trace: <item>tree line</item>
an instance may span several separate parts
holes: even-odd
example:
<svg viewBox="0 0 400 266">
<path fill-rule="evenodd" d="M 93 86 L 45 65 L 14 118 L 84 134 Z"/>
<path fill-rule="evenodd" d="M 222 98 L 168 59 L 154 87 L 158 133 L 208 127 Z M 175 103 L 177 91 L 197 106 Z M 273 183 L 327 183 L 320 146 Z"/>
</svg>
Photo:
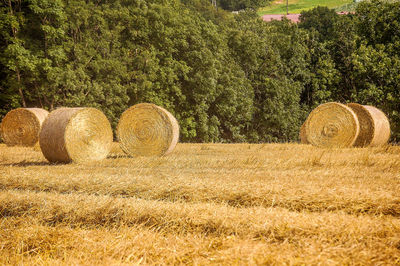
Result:
<svg viewBox="0 0 400 266">
<path fill-rule="evenodd" d="M 131 105 L 142 102 L 150 102 L 166 108 L 178 119 L 181 129 L 181 142 L 284 142 L 297 140 L 299 128 L 309 112 L 319 104 L 328 101 L 355 102 L 374 105 L 383 110 L 391 120 L 394 142 L 400 137 L 399 101 L 400 87 L 400 4 L 375 1 L 361 3 L 354 14 L 338 15 L 332 10 L 321 7 L 302 13 L 300 24 L 295 24 L 287 20 L 264 22 L 252 8 L 235 15 L 221 8 L 214 8 L 209 0 L 2 0 L 0 8 L 0 118 L 13 108 L 24 106 L 35 106 L 51 110 L 61 106 L 89 106 L 101 109 L 115 126 L 121 113 Z M 251 1 L 240 3 L 256 3 Z"/>
</svg>

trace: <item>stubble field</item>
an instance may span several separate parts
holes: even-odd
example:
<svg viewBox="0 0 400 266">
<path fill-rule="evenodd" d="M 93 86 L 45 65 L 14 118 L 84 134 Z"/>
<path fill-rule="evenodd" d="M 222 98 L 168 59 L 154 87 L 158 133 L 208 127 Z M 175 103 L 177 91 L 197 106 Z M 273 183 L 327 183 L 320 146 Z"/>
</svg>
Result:
<svg viewBox="0 0 400 266">
<path fill-rule="evenodd" d="M 131 158 L 124 155 L 115 143 L 110 157 L 100 162 L 82 165 L 74 164 L 50 165 L 37 149 L 9 147 L 0 144 L 0 264 L 87 264 L 232 264 L 326 264 L 331 265 L 400 264 L 400 147 L 388 146 L 381 148 L 347 149 L 321 149 L 301 144 L 179 144 L 171 155 L 157 158 Z"/>
</svg>

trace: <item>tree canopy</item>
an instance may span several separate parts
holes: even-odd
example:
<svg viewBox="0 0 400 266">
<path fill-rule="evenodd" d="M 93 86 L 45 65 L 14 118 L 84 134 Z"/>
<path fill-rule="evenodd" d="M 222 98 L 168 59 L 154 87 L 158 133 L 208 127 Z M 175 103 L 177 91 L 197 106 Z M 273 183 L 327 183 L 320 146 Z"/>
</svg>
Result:
<svg viewBox="0 0 400 266">
<path fill-rule="evenodd" d="M 355 14 L 338 15 L 331 10 L 321 7 L 302 13 L 299 25 L 288 20 L 265 22 L 253 11 L 265 1 L 218 1 L 221 7 L 230 10 L 251 8 L 237 14 L 214 8 L 208 0 L 147 0 L 3 0 L 0 4 L 0 118 L 13 108 L 21 106 L 40 107 L 51 110 L 61 106 L 88 106 L 100 108 L 115 126 L 121 113 L 131 105 L 142 102 L 151 102 L 166 108 L 176 116 L 181 128 L 181 140 L 188 142 L 234 142 L 297 141 L 300 126 L 309 112 L 319 104 L 327 101 L 356 102 L 371 104 L 383 109 L 391 118 L 394 141 L 400 137 L 399 103 L 400 55 L 400 3 L 364 2 L 359 5 Z"/>
</svg>

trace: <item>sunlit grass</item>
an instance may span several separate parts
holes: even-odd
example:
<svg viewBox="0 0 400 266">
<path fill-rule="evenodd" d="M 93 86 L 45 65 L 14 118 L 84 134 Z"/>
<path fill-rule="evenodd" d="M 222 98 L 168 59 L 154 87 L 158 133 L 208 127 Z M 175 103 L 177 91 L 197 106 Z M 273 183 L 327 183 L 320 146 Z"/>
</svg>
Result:
<svg viewBox="0 0 400 266">
<path fill-rule="evenodd" d="M 295 14 L 300 13 L 304 10 L 308 10 L 318 6 L 326 6 L 330 8 L 334 8 L 342 6 L 354 2 L 351 0 L 289 0 L 288 5 L 288 9 L 290 14 Z M 268 14 L 286 14 L 286 0 L 275 0 L 268 6 L 259 9 L 257 13 L 261 15 Z"/>
<path fill-rule="evenodd" d="M 291 144 L 179 144 L 170 156 L 134 158 L 124 155 L 116 142 L 109 157 L 97 163 L 81 164 L 49 164 L 37 149 L 0 146 L 0 264 L 68 264 L 185 264 L 241 264 L 325 264 L 397 264 L 400 260 L 400 146 L 387 146 L 379 148 L 321 149 L 307 145 Z"/>
</svg>

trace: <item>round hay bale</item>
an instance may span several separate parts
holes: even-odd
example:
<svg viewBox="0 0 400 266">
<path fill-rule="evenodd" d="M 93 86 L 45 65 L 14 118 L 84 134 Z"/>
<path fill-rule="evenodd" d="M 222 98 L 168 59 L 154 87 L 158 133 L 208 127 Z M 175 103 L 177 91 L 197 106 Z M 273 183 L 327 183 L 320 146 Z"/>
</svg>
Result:
<svg viewBox="0 0 400 266">
<path fill-rule="evenodd" d="M 354 144 L 359 132 L 359 123 L 356 115 L 352 110 L 352 109 L 340 103 L 331 102 L 329 103 L 321 104 L 311 112 L 305 123 L 305 134 L 308 142 L 313 145 L 321 147 L 342 147 L 340 148 L 350 147 Z"/>
<path fill-rule="evenodd" d="M 347 105 L 356 113 L 358 118 L 360 126 L 360 131 L 358 136 L 353 146 L 361 147 L 374 146 L 381 146 L 387 144 L 390 137 L 390 124 L 388 119 L 384 113 L 380 110 L 372 106 L 365 105 L 361 105 L 356 103 L 351 103 Z"/>
<path fill-rule="evenodd" d="M 307 139 L 305 128 L 305 122 L 304 122 L 301 127 L 300 130 L 299 134 L 300 142 L 303 144 L 309 144 L 308 140 Z"/>
<path fill-rule="evenodd" d="M 51 112 L 43 124 L 39 141 L 42 152 L 46 159 L 51 162 L 57 162 L 68 163 L 73 161 L 78 163 L 96 161 L 106 158 L 111 148 L 113 137 L 111 126 L 106 116 L 100 111 L 94 108 L 60 108 Z"/>
<path fill-rule="evenodd" d="M 23 146 L 32 147 L 37 143 L 39 139 L 39 135 L 42 125 L 48 114 L 48 111 L 40 108 L 18 108 L 12 110 L 6 114 L 6 116 L 2 119 L 2 123 L 0 125 L 1 138 L 3 142 L 9 146 Z"/>
<path fill-rule="evenodd" d="M 153 104 L 146 103 L 142 103 L 133 106 L 128 109 L 122 114 L 117 127 L 117 136 L 122 150 L 129 155 L 134 156 L 142 156 L 165 155 L 171 152 L 175 147 L 179 138 L 179 124 L 172 114 L 163 108 Z"/>
</svg>

